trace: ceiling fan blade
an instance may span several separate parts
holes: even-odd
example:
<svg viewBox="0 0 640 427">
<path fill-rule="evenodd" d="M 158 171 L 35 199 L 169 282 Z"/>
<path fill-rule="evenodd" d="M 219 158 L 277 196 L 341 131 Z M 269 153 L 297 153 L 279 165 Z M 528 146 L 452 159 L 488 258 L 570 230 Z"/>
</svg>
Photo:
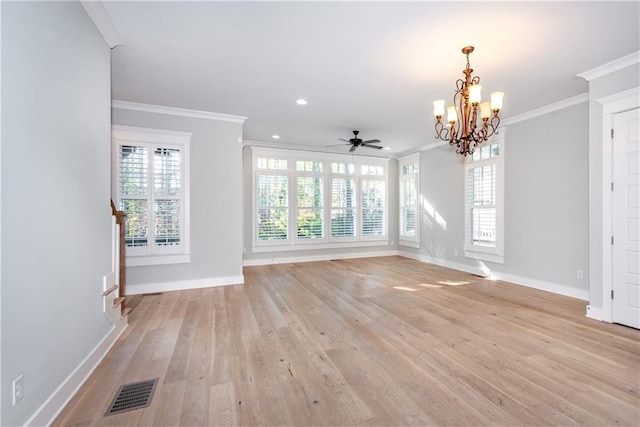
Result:
<svg viewBox="0 0 640 427">
<path fill-rule="evenodd" d="M 356 145 L 352 145 L 352 146 L 349 151 L 350 152 L 356 151 L 354 150 L 358 147 Z"/>
<path fill-rule="evenodd" d="M 347 142 L 350 142 L 350 140 L 342 139 L 343 138 L 338 138 L 339 140 Z"/>
<path fill-rule="evenodd" d="M 381 149 L 384 147 L 380 146 L 368 145 L 362 145 L 365 147 L 370 148 Z"/>
<path fill-rule="evenodd" d="M 373 139 L 371 140 L 363 141 L 362 144 L 364 144 L 377 143 L 382 142 L 378 139 Z"/>
<path fill-rule="evenodd" d="M 342 144 L 334 144 L 325 146 L 326 148 L 331 147 L 339 146 L 352 145 L 349 143 L 345 144 L 341 143 Z"/>
</svg>

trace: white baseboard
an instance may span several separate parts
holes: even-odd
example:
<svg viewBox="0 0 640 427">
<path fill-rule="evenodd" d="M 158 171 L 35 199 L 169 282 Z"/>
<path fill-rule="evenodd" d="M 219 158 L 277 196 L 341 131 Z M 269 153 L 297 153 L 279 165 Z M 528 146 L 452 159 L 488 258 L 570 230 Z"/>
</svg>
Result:
<svg viewBox="0 0 640 427">
<path fill-rule="evenodd" d="M 195 289 L 222 286 L 240 284 L 244 284 L 244 278 L 243 274 L 238 276 L 220 277 L 203 279 L 169 282 L 165 282 L 141 284 L 127 284 L 127 295 L 145 294 L 149 293 L 166 292 L 180 290 Z"/>
<path fill-rule="evenodd" d="M 374 257 L 393 256 L 398 255 L 398 251 L 393 250 L 391 251 L 383 251 L 359 253 L 336 253 L 323 255 L 303 256 L 283 257 L 243 260 L 243 266 L 253 266 L 268 265 L 290 263 L 325 261 L 340 259 L 349 259 Z"/>
<path fill-rule="evenodd" d="M 526 277 L 518 276 L 487 269 L 483 270 L 480 266 L 476 267 L 452 262 L 446 260 L 400 251 L 399 255 L 405 257 L 454 269 L 494 279 L 512 283 L 536 289 L 550 292 L 586 301 L 588 301 L 588 290 L 574 288 L 559 284 Z"/>
<path fill-rule="evenodd" d="M 480 269 L 475 267 L 463 264 L 453 262 L 445 260 L 440 258 L 436 258 L 422 254 L 417 254 L 403 251 L 399 251 L 398 255 L 403 257 L 412 259 L 431 264 L 433 264 L 473 274 L 482 276 L 487 278 L 487 274 Z"/>
<path fill-rule="evenodd" d="M 595 320 L 604 321 L 604 312 L 602 308 L 592 307 L 594 306 L 588 305 L 586 307 L 586 318 L 590 318 Z"/>
<path fill-rule="evenodd" d="M 535 279 L 518 276 L 496 272 L 494 272 L 497 279 L 516 284 L 562 295 L 586 301 L 589 299 L 588 290 L 574 288 L 559 284 Z"/>
<path fill-rule="evenodd" d="M 47 426 L 52 424 L 60 413 L 96 368 L 127 327 L 128 323 L 122 322 L 113 326 L 113 327 L 101 341 L 93 350 L 74 370 L 44 403 L 31 417 L 25 424 L 25 426 Z"/>
</svg>

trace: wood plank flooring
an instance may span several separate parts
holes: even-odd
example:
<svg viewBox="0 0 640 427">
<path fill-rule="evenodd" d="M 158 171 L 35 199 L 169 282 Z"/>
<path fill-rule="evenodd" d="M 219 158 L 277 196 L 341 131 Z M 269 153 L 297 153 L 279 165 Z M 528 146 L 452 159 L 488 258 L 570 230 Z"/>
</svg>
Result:
<svg viewBox="0 0 640 427">
<path fill-rule="evenodd" d="M 461 425 L 522 426 L 526 425 L 635 426 L 640 425 L 640 331 L 585 318 L 585 302 L 502 282 L 490 281 L 468 274 L 399 257 L 361 259 L 252 267 L 244 268 L 245 284 L 134 297 L 127 303 L 132 309 L 129 328 L 53 424 L 57 426 L 196 426 L 219 425 L 266 426 L 342 426 Z M 103 415 L 121 384 L 160 377 L 151 406 L 107 417 Z"/>
</svg>

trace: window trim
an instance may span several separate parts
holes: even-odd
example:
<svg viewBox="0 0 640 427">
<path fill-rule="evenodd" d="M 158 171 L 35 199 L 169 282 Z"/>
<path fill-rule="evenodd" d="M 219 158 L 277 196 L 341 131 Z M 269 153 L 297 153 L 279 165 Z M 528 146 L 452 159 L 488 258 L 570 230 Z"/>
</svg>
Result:
<svg viewBox="0 0 640 427">
<path fill-rule="evenodd" d="M 399 158 L 398 181 L 398 225 L 399 245 L 415 248 L 420 248 L 421 211 L 420 194 L 420 179 L 421 175 L 420 152 L 419 152 Z M 405 180 L 413 179 L 415 183 L 416 200 L 415 203 L 416 214 L 415 236 L 410 236 L 403 234 L 402 223 L 402 187 Z M 417 172 L 410 175 L 402 175 L 403 166 L 417 164 L 418 168 Z"/>
<path fill-rule="evenodd" d="M 259 147 L 252 147 L 252 249 L 253 253 L 323 249 L 333 249 L 349 247 L 381 246 L 389 244 L 389 226 L 388 222 L 389 214 L 389 159 L 380 157 L 359 156 Z M 288 238 L 276 241 L 263 241 L 258 239 L 257 214 L 257 185 L 258 175 L 270 173 L 288 175 Z M 323 212 L 324 229 L 322 238 L 312 239 L 301 239 L 297 237 L 297 180 L 298 176 L 322 176 L 324 189 Z M 356 204 L 358 235 L 354 237 L 331 237 L 331 194 L 333 178 L 349 177 L 355 179 L 358 204 Z M 361 236 L 362 213 L 363 209 L 361 197 L 362 180 L 366 178 L 383 181 L 385 188 L 383 225 L 385 233 L 381 236 Z M 287 170 L 258 169 L 258 157 L 269 157 L 287 160 Z M 323 172 L 296 171 L 296 161 L 323 161 Z M 354 163 L 354 174 L 331 173 L 331 163 Z M 384 175 L 362 175 L 361 170 L 362 165 L 373 166 L 383 166 Z"/>
<path fill-rule="evenodd" d="M 473 161 L 471 156 L 467 156 L 465 163 L 464 182 L 465 234 L 464 251 L 465 257 L 475 259 L 502 264 L 504 264 L 504 185 L 505 169 L 504 165 L 505 153 L 505 137 L 506 129 L 502 128 L 499 133 L 494 135 L 487 141 L 483 143 L 481 147 L 494 144 L 499 144 L 499 156 L 487 159 Z M 475 168 L 488 165 L 496 165 L 496 242 L 495 246 L 474 245 L 470 240 L 471 232 L 471 210 L 468 202 L 469 198 L 469 186 L 467 185 L 470 171 Z"/>
<path fill-rule="evenodd" d="M 111 148 L 112 154 L 111 179 L 112 197 L 116 206 L 120 206 L 120 196 L 118 186 L 119 169 L 118 146 L 122 144 L 147 144 L 160 145 L 172 148 L 179 148 L 181 152 L 181 231 L 181 244 L 178 250 L 167 250 L 167 248 L 158 247 L 154 244 L 148 245 L 146 251 L 136 251 L 132 254 L 126 254 L 126 266 L 137 266 L 158 265 L 182 263 L 189 263 L 191 255 L 190 248 L 190 148 L 192 132 L 185 132 L 117 125 L 112 125 L 112 135 Z M 132 251 L 127 247 L 127 252 Z"/>
</svg>

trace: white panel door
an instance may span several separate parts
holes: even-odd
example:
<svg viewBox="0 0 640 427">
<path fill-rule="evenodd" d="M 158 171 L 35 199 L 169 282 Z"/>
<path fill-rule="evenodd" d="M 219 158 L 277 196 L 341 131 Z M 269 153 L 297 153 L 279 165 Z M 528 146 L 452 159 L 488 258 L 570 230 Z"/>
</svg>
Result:
<svg viewBox="0 0 640 427">
<path fill-rule="evenodd" d="M 613 304 L 613 321 L 636 328 L 640 328 L 640 108 L 614 115 L 613 178 L 614 185 L 612 194 L 613 244 L 613 289 L 614 293 Z"/>
</svg>

